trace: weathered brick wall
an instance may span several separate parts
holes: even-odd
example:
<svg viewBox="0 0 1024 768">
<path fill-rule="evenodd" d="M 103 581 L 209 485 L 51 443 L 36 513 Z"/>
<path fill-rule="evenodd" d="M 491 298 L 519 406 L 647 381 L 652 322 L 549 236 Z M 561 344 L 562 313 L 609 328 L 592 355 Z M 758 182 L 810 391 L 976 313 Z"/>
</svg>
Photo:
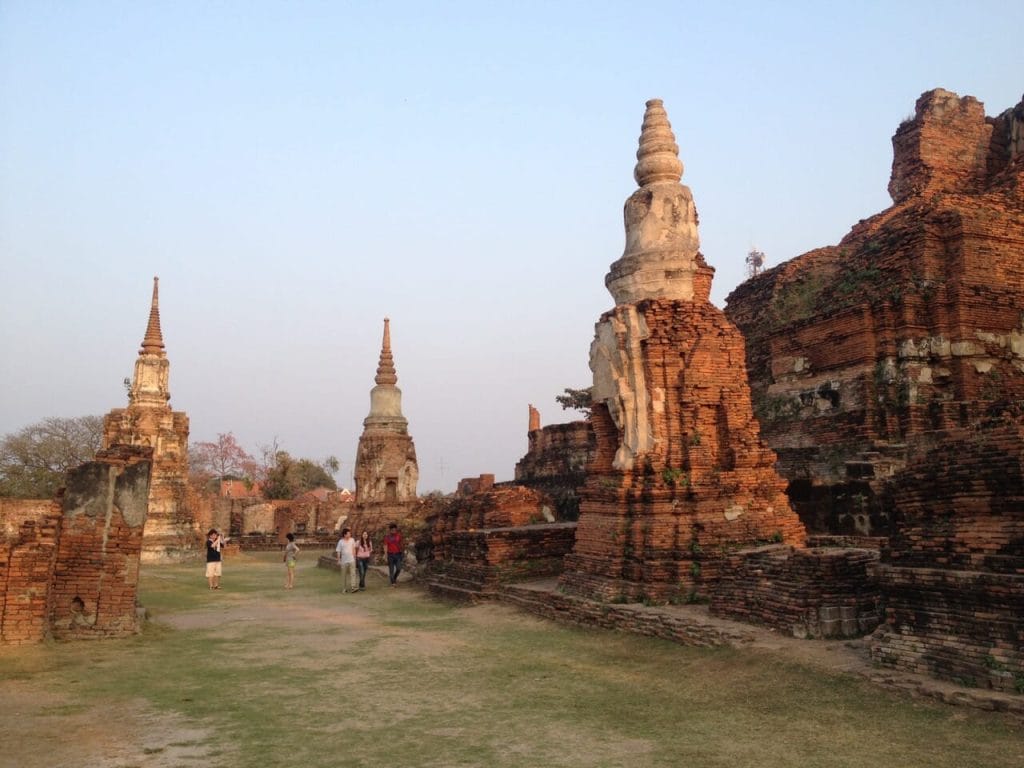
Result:
<svg viewBox="0 0 1024 768">
<path fill-rule="evenodd" d="M 49 635 L 49 609 L 50 587 L 55 561 L 61 521 L 61 508 L 59 500 L 20 500 L 0 498 L 0 604 L 0 643 L 15 644 L 41 641 Z"/>
<path fill-rule="evenodd" d="M 692 605 L 655 609 L 639 604 L 612 604 L 585 599 L 544 589 L 534 589 L 528 584 L 500 584 L 496 590 L 498 599 L 547 619 L 583 626 L 623 631 L 662 639 L 688 646 L 699 647 L 737 646 L 753 642 L 756 634 L 753 629 L 709 618 L 702 606 Z"/>
<path fill-rule="evenodd" d="M 62 503 L 62 522 L 52 582 L 49 619 L 53 635 L 60 639 L 118 636 L 138 631 L 138 621 L 136 608 L 140 560 L 149 499 L 152 450 L 148 448 L 121 446 L 98 454 L 96 460 L 69 471 Z"/>
<path fill-rule="evenodd" d="M 572 593 L 604 600 L 649 600 L 657 602 L 691 599 L 719 577 L 724 550 L 777 540 L 800 546 L 806 533 L 784 496 L 785 483 L 773 468 L 776 455 L 761 442 L 746 380 L 743 340 L 736 328 L 711 303 L 649 300 L 608 311 L 597 325 L 599 338 L 604 324 L 623 329 L 614 335 L 617 350 L 600 350 L 605 357 L 630 361 L 623 365 L 637 381 L 643 381 L 646 393 L 633 396 L 646 427 L 617 426 L 606 404 L 595 405 L 591 421 L 597 445 L 581 495 L 581 509 L 575 549 L 568 557 L 560 585 Z M 628 469 L 616 469 L 617 456 L 628 452 L 632 435 L 645 432 L 649 438 Z M 638 339 L 630 337 L 631 328 L 643 329 Z"/>
<path fill-rule="evenodd" d="M 981 103 L 939 90 L 922 95 L 914 118 L 901 126 L 893 140 L 892 207 L 855 225 L 838 246 L 819 249 L 780 265 L 742 284 L 728 298 L 727 314 L 744 332 L 753 397 L 766 440 L 779 455 L 779 470 L 790 482 L 789 497 L 810 531 L 873 536 L 888 529 L 888 513 L 878 500 L 886 479 L 942 440 L 946 431 L 976 422 L 993 401 L 1024 396 L 1024 259 L 1024 165 L 1013 138 L 1024 103 L 996 118 L 986 118 Z"/>
<path fill-rule="evenodd" d="M 537 575 L 555 575 L 561 571 L 563 557 L 573 546 L 575 524 L 562 522 L 544 523 L 554 517 L 554 506 L 550 498 L 533 489 L 513 485 L 489 487 L 472 495 L 433 500 L 433 510 L 417 543 L 417 558 L 425 564 L 425 576 L 429 588 L 435 592 L 462 597 L 477 597 L 484 593 L 491 594 L 495 583 Z"/>
<path fill-rule="evenodd" d="M 881 597 L 879 589 L 870 570 L 879 559 L 878 550 L 833 548 L 797 549 L 778 545 L 733 553 L 728 559 L 718 581 L 711 590 L 711 612 L 739 620 L 773 627 L 799 638 L 832 638 L 861 636 L 874 630 L 881 620 Z"/>
<path fill-rule="evenodd" d="M 976 428 L 961 431 L 957 440 L 948 442 L 893 479 L 890 504 L 897 510 L 890 546 L 885 550 L 877 573 L 886 602 L 886 622 L 873 637 L 872 657 L 881 664 L 1004 689 L 1024 688 L 1024 417 L 1015 409 Z"/>
<path fill-rule="evenodd" d="M 574 541 L 575 523 L 568 522 L 477 530 L 458 530 L 445 533 L 443 547 L 444 557 L 431 560 L 426 578 L 427 587 L 434 593 L 448 596 L 477 598 L 493 595 L 496 585 L 528 578 L 558 575 L 562 569 L 562 560 L 571 549 Z"/>
<path fill-rule="evenodd" d="M 520 485 L 536 489 L 548 495 L 554 501 L 560 519 L 577 519 L 579 507 L 578 490 L 586 480 L 586 468 L 596 448 L 596 440 L 589 421 L 576 421 L 563 424 L 554 424 L 528 432 L 528 452 L 515 466 L 515 482 Z"/>
</svg>

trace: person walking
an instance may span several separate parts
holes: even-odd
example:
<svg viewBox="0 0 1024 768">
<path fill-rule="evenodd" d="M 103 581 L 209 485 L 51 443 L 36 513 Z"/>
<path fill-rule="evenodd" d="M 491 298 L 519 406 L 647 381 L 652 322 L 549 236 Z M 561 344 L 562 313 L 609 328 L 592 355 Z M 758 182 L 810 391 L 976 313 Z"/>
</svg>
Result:
<svg viewBox="0 0 1024 768">
<path fill-rule="evenodd" d="M 222 549 L 225 542 L 220 536 L 216 529 L 209 529 L 206 542 L 206 570 L 205 574 L 208 581 L 210 591 L 220 589 L 220 581 L 222 573 Z"/>
<path fill-rule="evenodd" d="M 397 586 L 398 577 L 401 571 L 404 549 L 404 544 L 401 532 L 398 529 L 398 525 L 392 522 L 389 526 L 389 532 L 384 538 L 384 542 L 387 558 L 390 584 L 393 588 Z"/>
<path fill-rule="evenodd" d="M 286 574 L 285 589 L 293 589 L 294 585 L 297 562 L 297 556 L 300 551 L 299 547 L 295 543 L 295 537 L 293 533 L 288 533 L 286 537 L 288 542 L 285 548 L 283 560 L 286 566 Z"/>
<path fill-rule="evenodd" d="M 368 532 L 364 530 L 361 534 L 358 542 L 356 546 L 356 563 L 359 582 L 359 591 L 365 590 L 365 580 L 366 576 L 373 552 L 373 546 Z"/>
<path fill-rule="evenodd" d="M 351 535 L 351 530 L 347 527 L 342 530 L 341 538 L 336 547 L 336 559 L 340 566 L 342 585 L 342 593 L 348 593 L 350 585 L 353 593 L 357 591 L 355 575 L 355 541 Z"/>
</svg>

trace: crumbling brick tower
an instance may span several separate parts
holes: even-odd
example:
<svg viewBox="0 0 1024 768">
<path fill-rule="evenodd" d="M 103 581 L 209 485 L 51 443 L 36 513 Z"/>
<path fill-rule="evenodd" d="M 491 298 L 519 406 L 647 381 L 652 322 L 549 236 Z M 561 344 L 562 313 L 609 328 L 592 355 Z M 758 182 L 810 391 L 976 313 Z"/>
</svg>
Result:
<svg viewBox="0 0 1024 768">
<path fill-rule="evenodd" d="M 196 524 L 187 504 L 188 446 L 189 422 L 186 413 L 171 411 L 168 384 L 170 364 L 165 353 L 160 324 L 158 297 L 158 278 L 154 278 L 151 306 L 146 332 L 136 362 L 130 390 L 128 408 L 113 409 L 104 419 L 103 450 L 120 445 L 153 447 L 153 461 L 148 514 L 145 525 L 141 557 L 143 562 L 157 562 L 178 560 L 196 549 L 198 542 Z"/>
<path fill-rule="evenodd" d="M 364 429 L 358 444 L 355 472 L 356 498 L 356 509 L 373 508 L 386 514 L 393 506 L 396 516 L 403 516 L 401 511 L 417 501 L 418 468 L 413 440 L 408 432 L 408 423 L 401 410 L 401 391 L 397 386 L 397 376 L 391 351 L 389 319 L 385 317 L 381 354 L 371 394 L 371 411 L 364 421 Z"/>
<path fill-rule="evenodd" d="M 567 591 L 597 599 L 666 601 L 690 598 L 714 581 L 729 549 L 775 540 L 801 546 L 806 533 L 784 496 L 785 482 L 773 469 L 775 454 L 763 444 L 752 411 L 745 366 L 744 342 L 739 332 L 709 300 L 713 270 L 700 254 L 696 211 L 690 190 L 680 183 L 683 169 L 669 121 L 660 100 L 648 101 L 634 175 L 640 187 L 625 203 L 626 246 L 623 256 L 612 265 L 605 281 L 617 304 L 597 322 L 589 360 L 594 377 L 592 422 L 598 446 L 581 495 L 580 517 L 574 550 L 566 559 L 561 584 Z"/>
</svg>

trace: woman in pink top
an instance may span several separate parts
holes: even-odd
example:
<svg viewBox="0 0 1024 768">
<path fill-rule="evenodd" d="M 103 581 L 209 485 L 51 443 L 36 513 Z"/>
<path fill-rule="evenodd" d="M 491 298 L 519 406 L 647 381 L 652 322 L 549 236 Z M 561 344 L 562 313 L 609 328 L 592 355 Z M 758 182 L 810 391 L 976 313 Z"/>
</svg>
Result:
<svg viewBox="0 0 1024 768">
<path fill-rule="evenodd" d="M 367 531 L 363 531 L 356 546 L 356 562 L 359 581 L 359 590 L 365 590 L 365 579 L 373 551 L 373 546 Z"/>
</svg>

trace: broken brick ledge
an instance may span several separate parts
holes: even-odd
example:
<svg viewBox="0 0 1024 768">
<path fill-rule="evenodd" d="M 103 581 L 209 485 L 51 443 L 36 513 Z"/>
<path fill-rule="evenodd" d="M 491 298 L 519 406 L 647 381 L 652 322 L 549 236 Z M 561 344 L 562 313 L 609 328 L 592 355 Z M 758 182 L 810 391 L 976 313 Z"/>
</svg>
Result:
<svg viewBox="0 0 1024 768">
<path fill-rule="evenodd" d="M 815 641 L 786 637 L 770 629 L 712 616 L 705 604 L 650 606 L 638 603 L 605 603 L 560 593 L 555 577 L 526 582 L 499 585 L 495 594 L 499 601 L 541 617 L 572 625 L 623 631 L 667 640 L 687 646 L 748 648 L 772 651 L 797 658 L 810 666 L 832 674 L 857 676 L 885 689 L 949 704 L 1008 714 L 1024 722 L 1024 696 L 977 688 L 969 688 L 923 675 L 882 668 L 872 663 L 868 649 L 870 637 L 837 641 Z"/>
</svg>

